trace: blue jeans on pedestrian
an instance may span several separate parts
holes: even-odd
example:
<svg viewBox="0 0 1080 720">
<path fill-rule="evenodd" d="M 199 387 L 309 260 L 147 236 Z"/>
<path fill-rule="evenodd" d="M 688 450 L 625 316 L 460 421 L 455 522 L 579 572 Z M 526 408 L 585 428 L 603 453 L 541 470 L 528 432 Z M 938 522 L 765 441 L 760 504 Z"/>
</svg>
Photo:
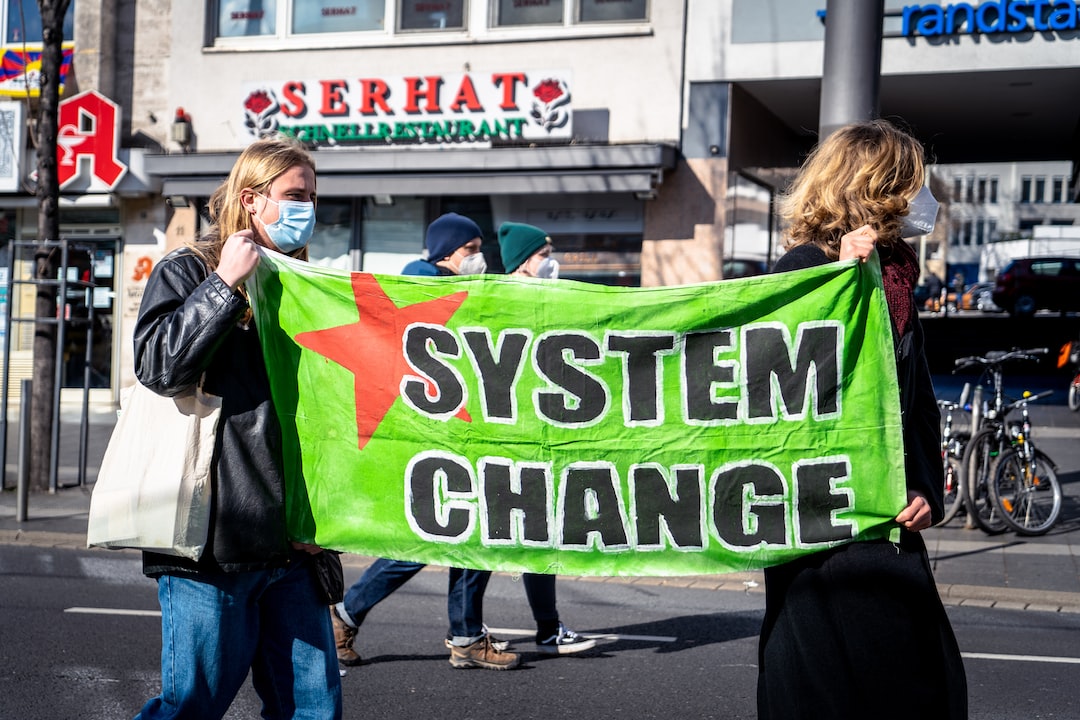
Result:
<svg viewBox="0 0 1080 720">
<path fill-rule="evenodd" d="M 456 645 L 467 645 L 484 637 L 483 616 L 483 595 L 491 575 L 490 571 L 484 571 L 450 568 L 447 599 L 448 615 L 450 625 L 449 634 L 452 643 Z M 346 592 L 343 601 L 345 611 L 356 626 L 360 626 L 372 608 L 390 595 L 424 568 L 424 564 L 378 558 Z"/>
<path fill-rule="evenodd" d="M 162 615 L 161 694 L 147 702 L 135 720 L 177 719 L 210 720 L 223 718 L 251 670 L 253 686 L 263 703 L 262 717 L 267 719 L 340 720 L 342 713 L 341 687 L 331 622 L 307 556 L 298 553 L 288 567 L 247 572 L 191 575 L 163 575 L 158 580 L 158 594 Z"/>
</svg>

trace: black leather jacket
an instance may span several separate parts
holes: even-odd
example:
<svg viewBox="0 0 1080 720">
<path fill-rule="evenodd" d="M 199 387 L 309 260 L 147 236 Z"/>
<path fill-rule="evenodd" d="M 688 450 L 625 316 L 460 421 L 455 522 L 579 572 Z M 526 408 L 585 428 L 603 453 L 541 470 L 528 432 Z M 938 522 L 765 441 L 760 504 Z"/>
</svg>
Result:
<svg viewBox="0 0 1080 720">
<path fill-rule="evenodd" d="M 254 324 L 245 327 L 239 323 L 249 305 L 215 273 L 209 274 L 203 260 L 186 247 L 170 253 L 155 266 L 146 286 L 134 334 L 134 362 L 137 379 L 160 395 L 171 396 L 193 387 L 205 372 L 204 391 L 223 397 L 212 476 L 213 508 L 207 546 L 199 561 L 151 553 L 143 553 L 144 572 L 152 577 L 167 573 L 193 573 L 238 572 L 286 565 L 291 553 L 285 520 L 280 426 L 271 401 L 268 377 Z"/>
</svg>

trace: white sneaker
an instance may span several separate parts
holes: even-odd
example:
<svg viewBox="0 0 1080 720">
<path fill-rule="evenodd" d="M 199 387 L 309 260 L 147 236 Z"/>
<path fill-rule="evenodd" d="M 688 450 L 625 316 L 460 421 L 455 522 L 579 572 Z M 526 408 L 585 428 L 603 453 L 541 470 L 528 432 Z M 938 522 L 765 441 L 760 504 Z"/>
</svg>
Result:
<svg viewBox="0 0 1080 720">
<path fill-rule="evenodd" d="M 595 639 L 589 639 L 584 637 L 560 623 L 557 633 L 546 639 L 537 642 L 537 651 L 544 654 L 558 655 L 575 653 L 591 649 L 596 645 Z"/>
</svg>

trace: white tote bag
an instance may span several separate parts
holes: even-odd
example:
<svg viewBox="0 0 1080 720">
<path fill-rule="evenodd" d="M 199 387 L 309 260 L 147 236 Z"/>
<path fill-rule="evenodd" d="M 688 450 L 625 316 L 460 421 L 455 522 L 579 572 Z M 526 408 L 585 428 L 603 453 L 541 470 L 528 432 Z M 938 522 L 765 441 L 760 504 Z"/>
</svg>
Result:
<svg viewBox="0 0 1080 720">
<path fill-rule="evenodd" d="M 201 381 L 196 389 L 177 398 L 160 396 L 139 383 L 123 393 L 119 417 L 105 452 L 91 497 L 87 539 L 87 547 L 133 548 L 196 559 L 200 557 L 207 539 L 211 506 L 210 474 L 221 404 L 221 397 L 204 394 Z"/>
</svg>

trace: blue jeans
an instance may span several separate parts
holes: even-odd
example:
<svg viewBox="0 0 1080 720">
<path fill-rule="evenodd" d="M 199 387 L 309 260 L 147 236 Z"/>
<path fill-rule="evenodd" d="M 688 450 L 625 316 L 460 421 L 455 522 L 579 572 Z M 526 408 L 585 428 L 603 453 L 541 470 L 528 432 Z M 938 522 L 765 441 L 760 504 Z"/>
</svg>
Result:
<svg viewBox="0 0 1080 720">
<path fill-rule="evenodd" d="M 447 602 L 451 642 L 456 645 L 467 645 L 483 637 L 483 596 L 491 575 L 490 571 L 484 571 L 450 568 Z M 343 606 L 350 619 L 359 627 L 369 611 L 423 569 L 424 564 L 378 558 L 345 593 Z"/>
<path fill-rule="evenodd" d="M 226 712 L 251 670 L 253 686 L 263 703 L 262 717 L 269 719 L 339 720 L 342 715 L 341 687 L 331 622 L 306 556 L 297 555 L 288 567 L 258 571 L 195 576 L 165 575 L 158 579 L 158 593 L 162 614 L 161 695 L 148 701 L 135 720 L 165 719 L 219 720 Z"/>
</svg>

